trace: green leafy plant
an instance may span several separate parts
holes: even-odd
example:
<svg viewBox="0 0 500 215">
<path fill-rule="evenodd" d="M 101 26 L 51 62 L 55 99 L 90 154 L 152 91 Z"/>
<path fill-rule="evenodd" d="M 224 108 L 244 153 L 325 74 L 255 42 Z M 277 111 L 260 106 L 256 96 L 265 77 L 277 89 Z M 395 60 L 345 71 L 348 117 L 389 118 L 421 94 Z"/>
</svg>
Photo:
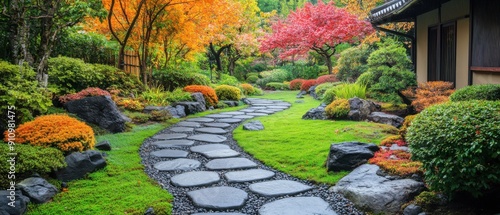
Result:
<svg viewBox="0 0 500 215">
<path fill-rule="evenodd" d="M 500 101 L 483 101 L 476 100 L 472 101 L 450 102 L 429 107 L 416 116 L 407 131 L 406 137 L 415 160 L 422 161 L 426 180 L 432 189 L 450 194 L 459 191 L 465 191 L 477 196 L 481 195 L 482 191 L 489 189 L 493 185 L 498 185 L 500 181 L 498 174 L 500 167 Z"/>
<path fill-rule="evenodd" d="M 229 75 L 225 74 L 221 74 L 221 78 L 217 83 L 217 84 L 222 85 L 227 85 L 236 87 L 240 85 L 240 84 L 236 77 Z"/>
<path fill-rule="evenodd" d="M 480 100 L 489 100 L 493 101 L 496 100 L 500 100 L 500 84 L 486 84 L 482 85 L 475 85 L 467 86 L 456 91 L 450 96 L 450 100 L 455 102 L 456 101 Z"/>
<path fill-rule="evenodd" d="M 340 82 L 327 82 L 322 84 L 321 84 L 316 87 L 315 90 L 316 93 L 320 99 L 323 99 L 324 95 L 326 92 L 328 90 L 338 85 L 343 84 Z M 330 102 L 334 100 L 332 98 Z"/>
<path fill-rule="evenodd" d="M 184 101 L 191 101 L 193 100 L 190 93 L 184 91 L 180 88 L 177 88 L 170 92 L 166 92 L 166 96 L 165 99 L 166 99 L 168 103 L 174 103 Z"/>
<path fill-rule="evenodd" d="M 266 89 L 271 90 L 288 90 L 289 88 L 289 84 L 282 83 L 276 82 L 271 82 L 266 84 Z"/>
<path fill-rule="evenodd" d="M 359 76 L 368 70 L 368 63 L 367 61 L 371 51 L 367 45 L 361 45 L 349 48 L 343 51 L 340 55 L 337 66 L 338 70 L 337 76 L 340 81 L 349 82 L 355 82 Z"/>
<path fill-rule="evenodd" d="M 252 76 L 248 76 L 246 80 L 248 83 L 256 83 L 258 79 L 259 79 L 257 75 L 250 75 Z"/>
<path fill-rule="evenodd" d="M 348 100 L 346 99 L 336 99 L 325 108 L 326 115 L 330 118 L 333 119 L 343 119 L 347 118 L 348 114 L 350 110 L 350 106 Z"/>
<path fill-rule="evenodd" d="M 151 117 L 149 118 L 154 121 L 163 122 L 168 120 L 172 118 L 172 116 L 168 110 L 155 110 L 150 113 Z"/>
<path fill-rule="evenodd" d="M 151 105 L 164 106 L 168 105 L 167 96 L 167 92 L 162 85 L 157 82 L 155 83 L 154 83 L 150 86 L 146 87 L 146 89 L 142 92 L 141 93 L 139 97 L 146 101 L 147 104 Z"/>
<path fill-rule="evenodd" d="M 221 100 L 232 100 L 239 101 L 241 98 L 241 90 L 238 88 L 233 86 L 225 85 L 220 85 L 215 88 L 215 93 L 216 91 L 217 97 Z"/>
<path fill-rule="evenodd" d="M 366 99 L 366 86 L 354 83 L 350 84 L 342 84 L 335 87 L 332 90 L 335 95 L 336 100 L 337 99 L 348 99 L 356 97 L 363 99 Z"/>
</svg>

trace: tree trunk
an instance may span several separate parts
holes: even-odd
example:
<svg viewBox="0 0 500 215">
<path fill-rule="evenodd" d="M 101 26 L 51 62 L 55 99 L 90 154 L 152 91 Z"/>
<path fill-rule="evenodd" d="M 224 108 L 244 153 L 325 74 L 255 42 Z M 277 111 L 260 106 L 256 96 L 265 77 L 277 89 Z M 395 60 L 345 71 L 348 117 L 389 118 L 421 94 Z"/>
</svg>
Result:
<svg viewBox="0 0 500 215">
<path fill-rule="evenodd" d="M 331 55 L 324 55 L 325 61 L 326 64 L 328 68 L 329 74 L 332 74 L 333 68 L 333 67 L 331 59 Z"/>
</svg>

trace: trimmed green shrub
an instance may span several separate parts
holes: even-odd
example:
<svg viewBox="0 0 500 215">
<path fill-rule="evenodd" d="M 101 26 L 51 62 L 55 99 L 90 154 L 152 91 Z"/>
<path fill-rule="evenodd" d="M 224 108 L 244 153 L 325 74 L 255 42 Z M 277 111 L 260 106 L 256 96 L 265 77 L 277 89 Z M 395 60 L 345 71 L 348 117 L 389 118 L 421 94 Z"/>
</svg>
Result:
<svg viewBox="0 0 500 215">
<path fill-rule="evenodd" d="M 219 100 L 230 100 L 239 101 L 241 98 L 241 90 L 237 87 L 226 85 L 220 85 L 215 88 L 215 91 Z"/>
<path fill-rule="evenodd" d="M 456 101 L 480 100 L 500 100 L 500 84 L 486 84 L 482 85 L 475 85 L 467 86 L 458 90 L 457 90 L 450 96 L 450 100 L 455 102 Z"/>
<path fill-rule="evenodd" d="M 361 45 L 353 47 L 344 50 L 341 54 L 337 65 L 338 69 L 337 77 L 340 81 L 349 82 L 355 82 L 359 76 L 368 70 L 368 64 L 367 60 L 370 54 L 370 48 L 366 45 Z"/>
<path fill-rule="evenodd" d="M 323 95 L 323 96 L 322 100 L 324 104 L 329 104 L 335 100 L 335 87 L 339 87 L 337 86 L 327 89 Z"/>
<path fill-rule="evenodd" d="M 413 159 L 421 161 L 425 170 L 425 179 L 431 189 L 451 194 L 457 191 L 465 191 L 479 197 L 482 192 L 500 183 L 498 172 L 500 168 L 500 101 L 475 101 L 450 102 L 429 107 L 416 116 L 407 131 L 406 137 L 413 155 Z"/>
<path fill-rule="evenodd" d="M 316 93 L 320 99 L 322 99 L 324 95 L 327 90 L 332 88 L 340 84 L 343 84 L 340 82 L 327 82 L 322 84 L 321 84 L 316 87 L 315 90 Z"/>
<path fill-rule="evenodd" d="M 373 79 L 373 74 L 370 72 L 364 72 L 366 73 L 362 73 L 358 78 L 355 83 L 367 86 L 367 88 L 370 88 L 373 84 L 373 82 L 372 82 L 374 78 Z"/>
<path fill-rule="evenodd" d="M 221 80 L 217 82 L 220 85 L 228 85 L 236 87 L 240 85 L 240 84 L 236 77 L 226 74 L 221 74 Z"/>
<path fill-rule="evenodd" d="M 287 71 L 289 79 L 295 79 L 299 78 L 306 79 L 314 79 L 319 76 L 320 73 L 324 73 L 324 72 L 328 73 L 328 68 L 325 66 L 311 65 L 305 62 L 300 62 L 300 61 L 293 64 L 288 64 L 280 68 L 286 71 Z"/>
<path fill-rule="evenodd" d="M 153 70 L 153 79 L 159 81 L 160 84 L 164 86 L 166 90 L 171 91 L 177 88 L 182 88 L 189 85 L 200 85 L 207 86 L 211 83 L 208 77 L 202 74 L 186 71 L 182 69 L 169 69 Z"/>
<path fill-rule="evenodd" d="M 150 119 L 153 121 L 163 122 L 168 120 L 172 118 L 172 117 L 171 113 L 167 110 L 154 110 L 149 114 L 151 115 Z"/>
<path fill-rule="evenodd" d="M 289 88 L 289 84 L 282 83 L 276 82 L 271 82 L 266 84 L 266 89 L 271 90 L 288 90 Z"/>
<path fill-rule="evenodd" d="M 253 95 L 258 95 L 261 96 L 259 95 L 264 95 L 264 94 L 263 90 L 257 87 L 256 88 L 255 86 Z"/>
<path fill-rule="evenodd" d="M 246 80 L 248 83 L 256 83 L 258 79 L 259 79 L 257 75 L 250 75 L 252 76 L 248 76 Z"/>
<path fill-rule="evenodd" d="M 63 152 L 55 148 L 34 146 L 23 144 L 17 144 L 15 147 L 15 151 L 10 151 L 8 144 L 0 144 L 0 154 L 5 155 L 13 152 L 18 154 L 15 155 L 16 165 L 15 181 L 19 182 L 26 178 L 30 177 L 33 173 L 46 174 L 66 166 L 65 159 L 63 155 Z M 8 178 L 10 169 L 10 165 L 6 157 L 2 156 L 2 157 L 6 158 L 1 160 L 0 177 L 0 188 L 4 189 L 8 187 L 11 180 Z"/>
<path fill-rule="evenodd" d="M 180 88 L 176 88 L 176 89 L 170 92 L 167 92 L 166 95 L 165 99 L 170 103 L 172 103 L 184 101 L 192 101 L 191 93 L 186 92 L 184 91 Z"/>
<path fill-rule="evenodd" d="M 191 80 L 189 84 L 194 85 L 202 85 L 207 86 L 211 83 L 210 78 L 205 75 L 198 73 L 189 73 L 190 80 Z"/>
<path fill-rule="evenodd" d="M 333 119 L 343 119 L 347 118 L 348 114 L 350 110 L 350 106 L 348 100 L 346 99 L 338 99 L 336 100 L 335 100 L 326 107 L 325 110 L 327 117 Z"/>
<path fill-rule="evenodd" d="M 240 89 L 242 89 L 244 95 L 253 95 L 255 93 L 255 89 L 252 85 L 248 84 L 241 84 L 240 87 Z"/>
<path fill-rule="evenodd" d="M 260 75 L 264 78 L 257 80 L 256 84 L 262 88 L 265 88 L 267 83 L 273 82 L 277 82 L 281 83 L 285 81 L 289 80 L 289 76 L 286 70 L 280 69 L 273 69 L 275 70 L 261 72 Z"/>
</svg>

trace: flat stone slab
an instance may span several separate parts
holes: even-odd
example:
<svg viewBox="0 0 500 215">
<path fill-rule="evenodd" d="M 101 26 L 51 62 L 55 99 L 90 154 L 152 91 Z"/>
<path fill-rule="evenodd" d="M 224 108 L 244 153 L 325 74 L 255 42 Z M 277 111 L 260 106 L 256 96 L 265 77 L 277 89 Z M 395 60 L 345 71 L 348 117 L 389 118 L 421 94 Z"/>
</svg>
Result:
<svg viewBox="0 0 500 215">
<path fill-rule="evenodd" d="M 261 106 L 256 106 L 252 107 L 247 108 L 249 109 L 257 110 L 262 109 L 267 109 L 267 107 Z"/>
<path fill-rule="evenodd" d="M 277 111 L 267 110 L 258 110 L 254 112 L 258 113 L 262 113 L 271 114 L 276 112 Z"/>
<path fill-rule="evenodd" d="M 271 103 L 253 103 L 250 105 L 255 106 L 269 106 L 273 104 Z"/>
<path fill-rule="evenodd" d="M 256 110 L 254 109 L 243 109 L 239 111 L 243 112 L 248 113 L 250 112 L 254 112 Z"/>
<path fill-rule="evenodd" d="M 232 117 L 234 118 L 232 119 L 249 119 L 254 118 L 254 116 L 248 115 L 237 115 Z"/>
<path fill-rule="evenodd" d="M 190 215 L 245 215 L 247 214 L 239 213 L 195 213 L 193 214 Z"/>
<path fill-rule="evenodd" d="M 205 115 L 205 117 L 214 118 L 230 118 L 233 116 L 228 114 L 223 113 L 225 114 L 213 114 Z"/>
<path fill-rule="evenodd" d="M 205 164 L 206 167 L 211 170 L 218 170 L 237 169 L 252 168 L 257 166 L 257 164 L 250 160 L 246 158 L 224 158 L 222 159 L 216 159 L 212 160 Z"/>
<path fill-rule="evenodd" d="M 259 210 L 259 215 L 317 215 L 337 215 L 337 213 L 333 211 L 328 203 L 322 199 L 318 197 L 292 197 L 278 200 L 268 203 L 262 206 Z"/>
<path fill-rule="evenodd" d="M 230 149 L 231 148 L 227 145 L 223 144 L 208 144 L 204 145 L 202 145 L 191 147 L 190 149 L 192 152 L 201 153 L 216 150 L 226 149 Z"/>
<path fill-rule="evenodd" d="M 257 193 L 266 197 L 272 197 L 286 195 L 291 195 L 303 192 L 312 189 L 312 187 L 298 182 L 287 180 L 272 180 L 274 181 L 269 181 L 257 183 L 250 185 L 249 188 L 252 192 Z"/>
<path fill-rule="evenodd" d="M 229 115 L 244 115 L 245 113 L 246 112 L 237 111 L 234 111 L 230 112 L 225 112 L 222 114 Z"/>
<path fill-rule="evenodd" d="M 202 141 L 204 142 L 219 143 L 224 141 L 228 139 L 227 138 L 223 136 L 219 135 L 207 134 L 200 134 L 196 135 L 193 135 L 188 137 L 188 139 L 193 140 Z"/>
<path fill-rule="evenodd" d="M 252 169 L 250 170 L 238 171 L 225 173 L 225 178 L 226 178 L 228 182 L 246 182 L 259 180 L 268 179 L 274 177 L 275 173 L 271 171 L 260 169 Z"/>
<path fill-rule="evenodd" d="M 176 186 L 181 187 L 191 187 L 208 185 L 216 183 L 220 181 L 220 179 L 219 174 L 215 172 L 203 171 L 197 171 L 195 172 L 188 172 L 177 175 L 171 177 L 171 183 Z"/>
<path fill-rule="evenodd" d="M 231 187 L 224 186 L 220 187 L 214 187 L 197 190 L 186 193 L 193 202 L 195 206 L 208 209 L 213 209 L 217 210 L 226 209 L 238 209 L 243 207 L 245 202 L 248 198 L 248 194 L 243 190 Z"/>
<path fill-rule="evenodd" d="M 279 112 L 284 110 L 286 109 L 280 109 L 270 108 L 266 110 L 270 111 Z"/>
<path fill-rule="evenodd" d="M 182 139 L 187 137 L 187 134 L 181 133 L 173 133 L 169 134 L 160 134 L 153 136 L 154 139 L 167 140 L 178 139 Z"/>
<path fill-rule="evenodd" d="M 227 128 L 231 126 L 230 124 L 226 123 L 206 123 L 203 125 L 210 127 L 225 128 Z"/>
<path fill-rule="evenodd" d="M 286 109 L 289 107 L 287 106 L 282 106 L 274 105 L 270 105 L 272 106 L 268 106 L 268 108 L 275 109 Z"/>
<path fill-rule="evenodd" d="M 194 141 L 188 140 L 167 140 L 165 141 L 158 141 L 151 143 L 154 145 L 160 148 L 178 147 L 181 146 L 190 146 L 194 144 Z"/>
<path fill-rule="evenodd" d="M 264 113 L 247 113 L 247 115 L 252 116 L 268 116 L 268 114 Z"/>
<path fill-rule="evenodd" d="M 150 153 L 150 155 L 163 158 L 186 158 L 189 153 L 185 151 L 181 150 L 175 150 L 166 149 L 162 150 L 156 151 Z"/>
<path fill-rule="evenodd" d="M 213 118 L 209 118 L 201 117 L 199 118 L 191 118 L 186 120 L 186 121 L 193 122 L 213 122 L 214 120 Z"/>
<path fill-rule="evenodd" d="M 170 130 L 174 132 L 193 132 L 194 128 L 192 127 L 173 127 L 168 130 Z"/>
<path fill-rule="evenodd" d="M 216 120 L 219 122 L 226 123 L 238 123 L 242 121 L 244 119 L 229 118 L 225 118 L 227 119 L 220 119 Z"/>
<path fill-rule="evenodd" d="M 201 164 L 199 161 L 191 159 L 179 158 L 174 160 L 168 161 L 164 161 L 154 164 L 154 168 L 155 168 L 160 171 L 174 171 L 179 170 L 184 171 L 193 170 L 199 167 Z"/>
<path fill-rule="evenodd" d="M 195 131 L 200 132 L 212 134 L 224 134 L 229 132 L 225 130 L 220 128 L 210 127 L 204 127 L 202 128 L 196 128 Z"/>
<path fill-rule="evenodd" d="M 200 153 L 202 154 L 208 158 L 221 158 L 234 157 L 240 155 L 240 153 L 231 149 L 217 149 L 219 150 L 215 150 L 202 152 Z"/>
<path fill-rule="evenodd" d="M 183 121 L 178 123 L 175 125 L 187 127 L 192 127 L 196 128 L 198 127 L 202 127 L 200 123 L 195 122 L 191 122 Z"/>
</svg>

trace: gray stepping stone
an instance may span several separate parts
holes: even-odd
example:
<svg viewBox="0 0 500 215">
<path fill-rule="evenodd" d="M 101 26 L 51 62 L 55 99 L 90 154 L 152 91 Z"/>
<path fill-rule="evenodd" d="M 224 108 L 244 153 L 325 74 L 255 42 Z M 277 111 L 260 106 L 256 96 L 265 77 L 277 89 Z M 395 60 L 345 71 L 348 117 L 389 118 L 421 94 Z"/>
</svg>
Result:
<svg viewBox="0 0 500 215">
<path fill-rule="evenodd" d="M 162 150 L 156 151 L 150 153 L 150 155 L 157 156 L 155 157 L 168 158 L 186 158 L 189 153 L 185 151 L 181 150 L 173 150 L 166 149 Z"/>
<path fill-rule="evenodd" d="M 246 158 L 224 158 L 222 159 L 216 159 L 212 160 L 205 164 L 206 167 L 211 170 L 218 170 L 237 169 L 252 168 L 257 166 L 257 164 L 250 160 Z"/>
<path fill-rule="evenodd" d="M 186 121 L 193 122 L 212 122 L 215 120 L 211 118 L 198 117 L 200 118 L 191 118 L 186 120 Z"/>
<path fill-rule="evenodd" d="M 181 187 L 191 187 L 208 185 L 216 183 L 220 181 L 220 179 L 219 174 L 215 172 L 203 171 L 197 171 L 195 172 L 188 172 L 173 176 L 171 179 L 171 183 L 176 186 Z"/>
<path fill-rule="evenodd" d="M 258 113 L 262 113 L 271 114 L 275 113 L 275 111 L 269 110 L 258 110 L 254 112 Z"/>
<path fill-rule="evenodd" d="M 248 109 L 258 110 L 261 109 L 267 109 L 267 107 L 259 106 L 255 106 L 257 107 L 249 107 Z"/>
<path fill-rule="evenodd" d="M 208 158 L 221 158 L 234 157 L 240 155 L 240 153 L 231 149 L 217 149 L 219 150 L 215 150 L 202 152 L 200 153 L 202 154 Z"/>
<path fill-rule="evenodd" d="M 231 126 L 230 124 L 226 123 L 206 123 L 203 125 L 210 127 L 225 128 L 227 128 Z"/>
<path fill-rule="evenodd" d="M 253 103 L 250 105 L 255 106 L 269 106 L 274 104 L 271 103 L 254 103 L 256 104 Z"/>
<path fill-rule="evenodd" d="M 231 118 L 232 116 L 233 115 L 223 114 L 208 114 L 210 115 L 206 115 L 205 117 L 214 118 Z"/>
<path fill-rule="evenodd" d="M 278 106 L 282 106 L 287 107 L 287 108 L 291 106 L 291 104 L 287 103 L 276 103 L 272 105 Z"/>
<path fill-rule="evenodd" d="M 154 145 L 160 148 L 178 147 L 183 146 L 190 146 L 194 144 L 194 141 L 188 140 L 167 140 L 165 141 L 158 141 L 151 143 Z"/>
<path fill-rule="evenodd" d="M 252 116 L 268 116 L 268 114 L 264 113 L 247 113 L 247 115 Z"/>
<path fill-rule="evenodd" d="M 229 132 L 225 130 L 220 128 L 210 127 L 205 127 L 203 128 L 199 128 L 195 129 L 195 131 L 200 132 L 212 134 L 224 134 Z"/>
<path fill-rule="evenodd" d="M 228 139 L 227 138 L 223 136 L 219 135 L 207 134 L 201 134 L 197 135 L 193 135 L 188 137 L 188 139 L 193 140 L 202 141 L 204 142 L 219 143 L 224 141 Z"/>
<path fill-rule="evenodd" d="M 246 112 L 237 111 L 234 111 L 230 112 L 225 112 L 222 114 L 229 115 L 244 115 L 245 113 Z"/>
<path fill-rule="evenodd" d="M 192 127 L 196 128 L 197 127 L 201 127 L 201 124 L 196 122 L 191 122 L 183 121 L 181 122 L 180 122 L 176 124 L 177 126 Z"/>
<path fill-rule="evenodd" d="M 167 140 L 178 139 L 182 139 L 187 137 L 187 134 L 181 133 L 173 133 L 169 134 L 160 134 L 153 136 L 154 139 Z"/>
<path fill-rule="evenodd" d="M 190 215 L 245 215 L 247 214 L 239 213 L 195 213 L 193 214 Z"/>
<path fill-rule="evenodd" d="M 292 197 L 278 200 L 268 203 L 262 206 L 259 210 L 259 215 L 311 215 L 315 214 L 322 215 L 337 215 L 337 213 L 333 211 L 328 203 L 322 199 L 318 197 Z"/>
<path fill-rule="evenodd" d="M 272 197 L 286 195 L 291 195 L 303 192 L 312 189 L 312 187 L 298 182 L 287 180 L 272 180 L 274 181 L 269 181 L 257 183 L 250 185 L 249 188 L 252 192 L 257 193 L 266 197 Z"/>
<path fill-rule="evenodd" d="M 278 109 L 270 108 L 272 109 L 268 109 L 266 110 L 277 112 L 285 110 L 286 109 Z"/>
<path fill-rule="evenodd" d="M 287 109 L 289 108 L 286 106 L 278 106 L 272 105 L 274 106 L 268 106 L 268 108 L 273 109 L 284 109 L 282 110 Z"/>
<path fill-rule="evenodd" d="M 242 119 L 228 118 L 226 119 L 220 119 L 216 120 L 219 122 L 226 123 L 237 123 L 242 121 Z"/>
<path fill-rule="evenodd" d="M 184 171 L 193 170 L 199 167 L 201 164 L 199 161 L 191 159 L 179 158 L 174 160 L 168 161 L 164 161 L 154 164 L 154 168 L 155 168 L 160 171 L 174 171 L 179 170 Z"/>
<path fill-rule="evenodd" d="M 168 130 L 170 130 L 174 132 L 193 132 L 194 128 L 190 127 L 173 127 Z"/>
<path fill-rule="evenodd" d="M 226 178 L 228 182 L 246 182 L 259 180 L 268 179 L 274 177 L 275 173 L 271 171 L 260 169 L 252 169 L 250 170 L 238 171 L 225 173 L 225 178 Z"/>
<path fill-rule="evenodd" d="M 231 148 L 227 145 L 223 144 L 205 144 L 207 145 L 202 145 L 191 147 L 190 149 L 192 152 L 201 153 L 216 150 L 225 149 L 229 149 Z"/>
<path fill-rule="evenodd" d="M 243 109 L 239 111 L 243 112 L 248 113 L 250 112 L 254 112 L 256 110 L 252 109 Z"/>
<path fill-rule="evenodd" d="M 254 118 L 254 116 L 248 115 L 237 115 L 232 117 L 235 119 L 249 119 Z"/>
<path fill-rule="evenodd" d="M 243 207 L 245 202 L 248 198 L 248 194 L 244 191 L 240 189 L 224 186 L 219 187 L 214 187 L 197 190 L 186 193 L 193 202 L 195 206 L 208 209 L 222 210 L 223 209 L 238 209 Z"/>
</svg>

